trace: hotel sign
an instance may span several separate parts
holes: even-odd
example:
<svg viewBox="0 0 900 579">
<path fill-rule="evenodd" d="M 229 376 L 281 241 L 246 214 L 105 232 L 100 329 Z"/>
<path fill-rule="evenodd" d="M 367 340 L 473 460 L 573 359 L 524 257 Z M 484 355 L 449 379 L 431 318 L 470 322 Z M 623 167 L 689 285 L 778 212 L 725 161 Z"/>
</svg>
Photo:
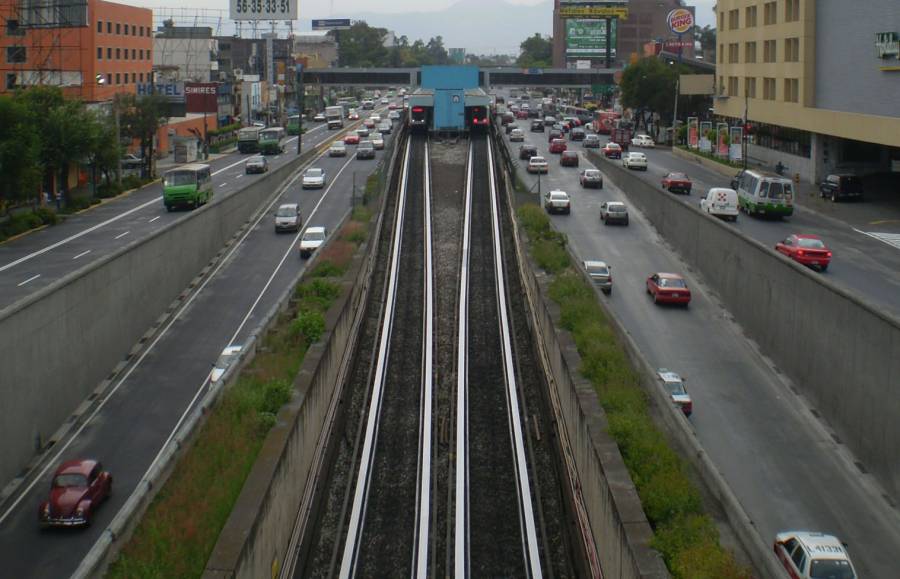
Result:
<svg viewBox="0 0 900 579">
<path fill-rule="evenodd" d="M 900 71 L 900 35 L 895 32 L 882 32 L 875 34 L 875 47 L 877 56 L 884 64 L 879 69 L 883 71 Z"/>
</svg>

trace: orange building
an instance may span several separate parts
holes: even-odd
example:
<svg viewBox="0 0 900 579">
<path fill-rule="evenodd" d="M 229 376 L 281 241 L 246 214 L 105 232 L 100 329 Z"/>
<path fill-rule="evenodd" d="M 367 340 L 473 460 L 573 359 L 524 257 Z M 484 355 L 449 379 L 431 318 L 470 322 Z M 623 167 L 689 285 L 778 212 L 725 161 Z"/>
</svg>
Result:
<svg viewBox="0 0 900 579">
<path fill-rule="evenodd" d="M 0 51 L 0 94 L 22 87 L 41 84 L 61 86 L 66 96 L 79 98 L 88 102 L 108 101 L 117 93 L 134 93 L 136 83 L 152 82 L 152 10 L 98 0 L 0 0 Z"/>
</svg>

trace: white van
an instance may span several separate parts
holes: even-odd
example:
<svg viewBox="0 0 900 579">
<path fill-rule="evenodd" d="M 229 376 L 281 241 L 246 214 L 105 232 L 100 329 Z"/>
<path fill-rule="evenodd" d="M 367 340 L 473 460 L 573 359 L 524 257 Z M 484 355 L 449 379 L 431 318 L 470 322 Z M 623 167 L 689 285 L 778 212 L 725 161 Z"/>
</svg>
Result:
<svg viewBox="0 0 900 579">
<path fill-rule="evenodd" d="M 738 196 L 735 190 L 728 188 L 711 188 L 708 192 L 707 196 L 700 201 L 700 209 L 705 212 L 732 221 L 736 221 L 739 212 L 738 207 Z"/>
<path fill-rule="evenodd" d="M 793 214 L 794 188 L 792 181 L 783 177 L 754 170 L 744 170 L 736 177 L 739 208 L 751 215 L 772 215 L 778 217 L 788 217 Z"/>
</svg>

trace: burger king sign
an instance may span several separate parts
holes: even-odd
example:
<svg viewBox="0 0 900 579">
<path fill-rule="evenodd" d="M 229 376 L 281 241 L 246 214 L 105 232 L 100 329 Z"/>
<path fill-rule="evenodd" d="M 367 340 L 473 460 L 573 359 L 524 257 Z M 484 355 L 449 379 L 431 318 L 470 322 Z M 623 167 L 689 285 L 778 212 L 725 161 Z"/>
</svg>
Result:
<svg viewBox="0 0 900 579">
<path fill-rule="evenodd" d="M 684 8 L 677 8 L 670 11 L 667 16 L 667 23 L 670 30 L 674 33 L 680 35 L 688 32 L 694 27 L 694 16 L 690 11 Z"/>
</svg>

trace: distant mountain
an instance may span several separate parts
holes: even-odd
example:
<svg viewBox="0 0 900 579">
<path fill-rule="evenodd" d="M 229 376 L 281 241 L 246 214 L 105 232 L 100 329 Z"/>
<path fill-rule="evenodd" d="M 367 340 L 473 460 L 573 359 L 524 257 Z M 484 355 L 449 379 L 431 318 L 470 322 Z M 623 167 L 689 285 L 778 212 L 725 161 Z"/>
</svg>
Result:
<svg viewBox="0 0 900 579">
<path fill-rule="evenodd" d="M 420 38 L 426 42 L 433 37 L 442 36 L 446 48 L 465 47 L 468 53 L 483 54 L 518 54 L 521 42 L 536 32 L 546 35 L 552 34 L 553 0 L 530 6 L 509 4 L 503 0 L 461 0 L 445 9 L 433 12 L 410 12 L 393 14 L 377 13 L 354 13 L 333 16 L 366 21 L 370 26 L 386 28 L 395 32 L 397 36 L 406 35 L 410 42 Z M 304 27 L 310 26 L 304 21 Z"/>
</svg>

